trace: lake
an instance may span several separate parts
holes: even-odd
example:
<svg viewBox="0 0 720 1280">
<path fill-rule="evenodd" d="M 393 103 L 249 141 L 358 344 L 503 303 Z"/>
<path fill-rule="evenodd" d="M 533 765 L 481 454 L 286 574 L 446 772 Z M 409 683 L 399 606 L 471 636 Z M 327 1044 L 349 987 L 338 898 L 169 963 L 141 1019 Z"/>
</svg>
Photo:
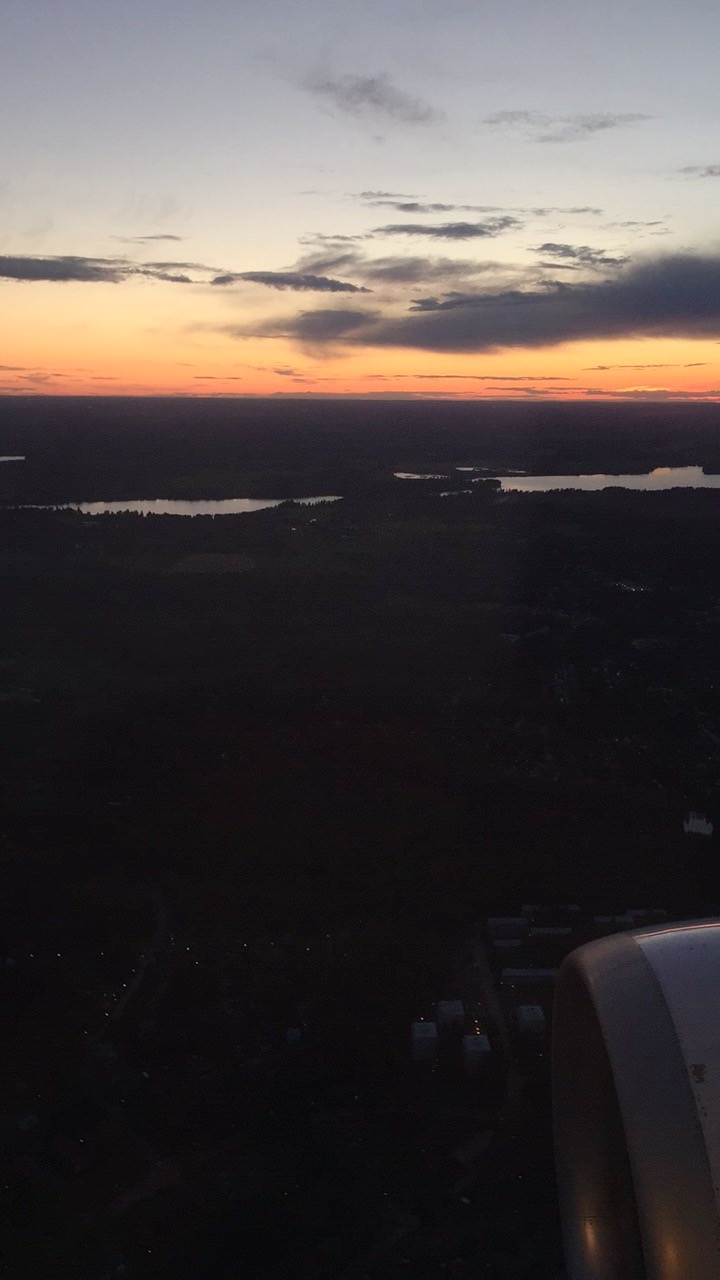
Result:
<svg viewBox="0 0 720 1280">
<path fill-rule="evenodd" d="M 661 491 L 679 487 L 720 489 L 720 475 L 706 475 L 700 466 L 682 467 L 659 467 L 646 474 L 608 474 L 532 476 L 500 475 L 495 477 L 505 492 L 547 492 L 553 490 L 570 490 L 597 491 L 612 487 L 643 491 Z"/>
<path fill-rule="evenodd" d="M 547 492 L 555 490 L 599 491 L 612 487 L 641 491 L 662 491 L 677 487 L 690 488 L 720 488 L 720 475 L 706 475 L 701 466 L 659 467 L 648 473 L 640 474 L 612 474 L 608 473 L 569 475 L 529 475 L 523 471 L 507 468 L 502 475 L 483 466 L 461 466 L 453 469 L 474 484 L 493 478 L 498 481 L 503 492 Z M 395 472 L 394 477 L 403 480 L 448 479 L 447 473 L 417 473 Z M 456 491 L 447 491 L 439 496 L 448 496 Z"/>
<path fill-rule="evenodd" d="M 532 475 L 516 472 L 493 476 L 472 476 L 471 483 L 492 478 L 497 480 L 503 492 L 549 492 L 555 490 L 599 491 L 612 487 L 642 491 L 662 491 L 677 487 L 720 489 L 720 475 L 708 475 L 698 466 L 661 467 L 644 474 Z M 289 502 L 306 505 L 341 501 L 341 495 L 321 495 L 290 499 L 250 498 L 208 499 L 171 499 L 167 498 L 82 502 L 38 505 L 35 509 L 60 510 L 74 510 L 89 516 L 128 513 L 143 515 L 212 516 L 247 513 L 276 507 Z M 400 473 L 393 473 L 400 480 L 448 479 L 447 474 Z M 454 471 L 464 473 L 486 471 L 482 468 L 456 467 Z M 0 461 L 22 461 L 21 457 L 0 457 Z M 459 491 L 447 490 L 438 496 L 453 496 Z"/>
<path fill-rule="evenodd" d="M 272 508 L 291 502 L 301 505 L 312 505 L 341 500 L 339 495 L 324 495 L 290 499 L 262 499 L 240 498 L 209 500 L 155 499 L 103 501 L 37 505 L 34 509 L 58 510 L 73 510 L 92 516 L 107 514 L 134 513 L 142 515 L 211 516 L 245 513 Z"/>
</svg>

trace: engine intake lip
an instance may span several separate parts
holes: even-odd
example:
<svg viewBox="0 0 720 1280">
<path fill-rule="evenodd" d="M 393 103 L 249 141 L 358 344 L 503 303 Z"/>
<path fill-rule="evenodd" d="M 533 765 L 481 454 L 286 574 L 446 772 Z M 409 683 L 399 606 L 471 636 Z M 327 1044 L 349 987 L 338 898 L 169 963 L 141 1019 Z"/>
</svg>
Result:
<svg viewBox="0 0 720 1280">
<path fill-rule="evenodd" d="M 569 1280 L 704 1280 L 720 1273 L 720 920 L 643 929 L 602 939 L 577 949 L 565 961 L 558 976 L 553 1017 L 553 1116 L 558 1189 Z"/>
</svg>

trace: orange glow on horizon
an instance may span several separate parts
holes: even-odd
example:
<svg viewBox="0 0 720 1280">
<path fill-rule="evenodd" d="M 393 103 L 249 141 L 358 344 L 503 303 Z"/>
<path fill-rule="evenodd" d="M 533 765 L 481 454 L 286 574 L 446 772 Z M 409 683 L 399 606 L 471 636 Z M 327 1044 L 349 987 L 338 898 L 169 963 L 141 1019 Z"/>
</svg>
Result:
<svg viewBox="0 0 720 1280">
<path fill-rule="evenodd" d="M 359 396 L 457 399 L 568 400 L 720 399 L 720 364 L 717 344 L 711 341 L 658 338 L 587 341 L 537 349 L 512 349 L 474 354 L 429 352 L 408 349 L 328 347 L 310 350 L 284 338 L 234 337 L 218 329 L 214 297 L 176 287 L 170 292 L 161 285 L 61 284 L 39 283 L 6 285 L 9 302 L 0 318 L 0 394 L 119 395 Z"/>
</svg>

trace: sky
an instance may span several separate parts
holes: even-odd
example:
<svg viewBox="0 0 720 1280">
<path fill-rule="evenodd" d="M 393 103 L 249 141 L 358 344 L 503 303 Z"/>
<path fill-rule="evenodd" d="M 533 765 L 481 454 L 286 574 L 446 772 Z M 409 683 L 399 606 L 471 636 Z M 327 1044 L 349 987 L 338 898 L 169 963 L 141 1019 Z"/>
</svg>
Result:
<svg viewBox="0 0 720 1280">
<path fill-rule="evenodd" d="M 0 22 L 0 393 L 140 394 L 592 399 L 720 399 L 720 76 L 720 7 L 712 0 L 509 0 L 501 6 L 476 0 L 1 0 Z"/>
</svg>

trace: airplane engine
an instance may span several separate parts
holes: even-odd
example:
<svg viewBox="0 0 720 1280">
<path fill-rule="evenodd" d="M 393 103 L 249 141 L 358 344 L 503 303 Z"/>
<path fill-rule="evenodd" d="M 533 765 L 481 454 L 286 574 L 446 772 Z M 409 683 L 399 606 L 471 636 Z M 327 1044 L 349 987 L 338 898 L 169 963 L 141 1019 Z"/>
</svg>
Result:
<svg viewBox="0 0 720 1280">
<path fill-rule="evenodd" d="M 568 1280 L 710 1280 L 720 1273 L 720 920 L 666 925 L 620 934 L 581 946 L 566 959 L 559 973 L 554 1010 L 552 1057 L 554 1129 L 559 1196 Z"/>
</svg>

